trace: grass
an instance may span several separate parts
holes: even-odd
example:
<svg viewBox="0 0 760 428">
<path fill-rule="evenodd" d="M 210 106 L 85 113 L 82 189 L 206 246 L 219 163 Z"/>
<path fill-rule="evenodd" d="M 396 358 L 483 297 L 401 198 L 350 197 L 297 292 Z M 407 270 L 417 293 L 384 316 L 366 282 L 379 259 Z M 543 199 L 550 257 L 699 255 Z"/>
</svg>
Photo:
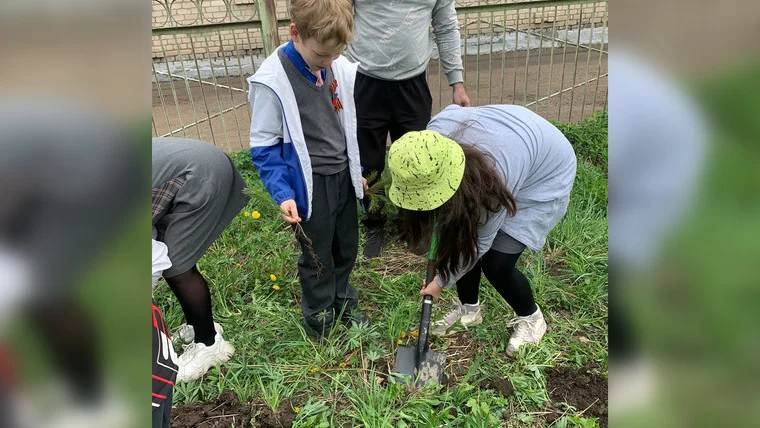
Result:
<svg viewBox="0 0 760 428">
<path fill-rule="evenodd" d="M 420 304 L 418 290 L 424 276 L 425 261 L 394 242 L 381 260 L 365 260 L 360 254 L 350 280 L 360 293 L 360 303 L 374 323 L 373 328 L 351 328 L 345 338 L 319 343 L 308 340 L 300 326 L 300 292 L 296 264 L 299 251 L 291 230 L 285 225 L 258 178 L 245 151 L 231 156 L 251 188 L 252 200 L 199 262 L 211 286 L 215 319 L 225 327 L 225 337 L 237 347 L 234 357 L 222 368 L 212 369 L 201 381 L 175 386 L 175 404 L 214 401 L 224 390 L 232 390 L 242 402 L 254 402 L 276 410 L 286 405 L 300 408 L 293 426 L 433 427 L 548 426 L 545 410 L 550 401 L 546 380 L 548 371 L 559 366 L 590 369 L 607 378 L 607 261 L 606 164 L 579 155 L 578 175 L 567 215 L 550 235 L 542 254 L 526 253 L 518 264 L 532 282 L 539 305 L 543 308 L 550 329 L 539 347 L 526 347 L 514 359 L 505 356 L 509 333 L 504 326 L 515 314 L 489 285 L 482 287 L 485 323 L 457 337 L 433 340 L 432 347 L 447 354 L 446 385 L 410 392 L 387 380 L 398 343 L 415 343 L 411 333 L 417 328 Z M 156 298 L 169 326 L 178 327 L 183 321 L 181 309 L 164 283 L 157 288 Z M 557 426 L 596 426 L 598 421 L 583 416 L 583 410 L 565 406 L 565 415 L 553 424 Z M 596 116 L 579 128 L 598 136 L 606 133 L 606 121 Z M 509 379 L 515 392 L 507 397 L 485 384 L 493 379 Z M 440 317 L 455 297 L 454 290 L 447 290 L 433 310 Z M 579 154 L 599 150 L 585 139 L 575 145 Z M 262 215 L 257 220 L 246 214 L 256 210 Z"/>
<path fill-rule="evenodd" d="M 577 157 L 601 168 L 606 173 L 607 169 L 608 147 L 608 136 L 607 132 L 608 122 L 608 115 L 607 111 L 602 111 L 594 114 L 583 122 L 577 123 L 564 123 L 552 122 L 568 139 L 575 149 Z"/>
</svg>

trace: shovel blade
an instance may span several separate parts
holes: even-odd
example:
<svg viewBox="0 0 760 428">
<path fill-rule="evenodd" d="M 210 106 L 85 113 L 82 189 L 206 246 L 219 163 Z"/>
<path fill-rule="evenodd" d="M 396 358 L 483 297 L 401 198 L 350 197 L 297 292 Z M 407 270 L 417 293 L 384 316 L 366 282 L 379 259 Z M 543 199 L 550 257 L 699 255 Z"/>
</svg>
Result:
<svg viewBox="0 0 760 428">
<path fill-rule="evenodd" d="M 418 351 L 416 347 L 408 346 L 399 346 L 397 349 L 393 373 L 391 380 L 398 383 L 402 383 L 420 388 L 431 382 L 440 384 L 442 382 L 445 366 L 445 354 L 438 352 L 427 350 L 419 359 L 419 367 L 417 366 L 418 360 Z"/>
<path fill-rule="evenodd" d="M 430 382 L 438 384 L 442 383 L 445 366 L 445 354 L 427 349 L 420 359 L 420 364 L 415 373 L 415 386 L 420 389 Z"/>
<path fill-rule="evenodd" d="M 391 378 L 394 382 L 408 384 L 412 382 L 416 374 L 416 353 L 417 351 L 415 347 L 403 345 L 405 346 L 398 346 L 394 365 L 393 374 Z"/>
</svg>

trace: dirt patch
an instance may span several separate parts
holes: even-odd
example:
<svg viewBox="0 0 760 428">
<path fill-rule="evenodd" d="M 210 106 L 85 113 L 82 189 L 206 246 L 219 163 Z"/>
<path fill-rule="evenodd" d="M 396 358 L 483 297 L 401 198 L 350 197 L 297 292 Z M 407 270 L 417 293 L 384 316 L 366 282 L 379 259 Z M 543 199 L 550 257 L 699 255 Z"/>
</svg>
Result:
<svg viewBox="0 0 760 428">
<path fill-rule="evenodd" d="M 448 365 L 443 383 L 446 387 L 453 387 L 459 384 L 462 378 L 466 375 L 473 360 L 476 356 L 478 350 L 476 348 L 471 334 L 466 333 L 460 333 L 444 338 L 433 337 L 433 341 L 434 347 L 438 348 L 441 341 L 448 341 L 448 346 L 445 351 Z"/>
<path fill-rule="evenodd" d="M 171 424 L 172 428 L 222 428 L 246 426 L 250 426 L 252 409 L 250 405 L 242 404 L 238 401 L 237 397 L 232 391 L 226 391 L 213 403 L 208 403 L 184 405 L 178 405 L 172 411 L 172 420 Z"/>
<path fill-rule="evenodd" d="M 550 276 L 560 279 L 566 277 L 568 272 L 570 272 L 570 268 L 562 257 L 566 254 L 566 250 L 558 249 L 556 245 L 548 244 L 547 250 L 544 254 L 543 260 L 546 270 Z"/>
<path fill-rule="evenodd" d="M 297 415 L 293 410 L 289 400 L 284 400 L 280 405 L 277 412 L 273 412 L 266 404 L 262 403 L 241 404 L 235 393 L 226 390 L 215 402 L 185 405 L 178 405 L 172 411 L 171 428 L 226 428 L 251 426 L 265 428 L 290 428 Z"/>
<path fill-rule="evenodd" d="M 287 428 L 292 427 L 294 421 L 297 415 L 293 409 L 289 400 L 284 400 L 280 405 L 276 413 L 268 406 L 264 405 L 260 413 L 256 416 L 254 426 L 264 428 Z"/>
<path fill-rule="evenodd" d="M 606 380 L 600 376 L 591 372 L 592 367 L 584 367 L 580 369 L 573 369 L 561 367 L 547 372 L 547 388 L 550 399 L 556 403 L 563 402 L 573 406 L 586 417 L 599 419 L 600 426 L 604 428 L 608 427 L 608 385 Z"/>
<path fill-rule="evenodd" d="M 383 249 L 380 262 L 375 262 L 369 261 L 368 266 L 384 278 L 398 276 L 411 272 L 415 272 L 424 273 L 426 268 L 426 261 L 424 257 L 415 255 L 408 250 L 405 245 L 397 240 L 391 240 L 389 239 Z"/>
<path fill-rule="evenodd" d="M 376 375 L 383 379 L 387 379 L 392 369 L 391 365 L 392 363 L 385 357 L 380 357 L 379 359 L 373 362 L 373 366 L 375 370 Z"/>
<path fill-rule="evenodd" d="M 475 341 L 471 333 L 464 332 L 462 333 L 458 333 L 453 336 L 448 338 L 450 345 L 447 350 L 448 355 L 451 359 L 461 363 L 467 363 L 467 367 L 476 357 L 479 350 L 475 345 Z"/>
<path fill-rule="evenodd" d="M 506 378 L 500 379 L 492 379 L 481 382 L 480 387 L 485 389 L 489 389 L 498 392 L 502 394 L 502 396 L 507 397 L 514 392 L 514 388 L 510 381 Z"/>
<path fill-rule="evenodd" d="M 566 278 L 570 269 L 566 262 L 560 260 L 559 260 L 546 264 L 549 275 L 555 278 L 560 279 Z"/>
</svg>

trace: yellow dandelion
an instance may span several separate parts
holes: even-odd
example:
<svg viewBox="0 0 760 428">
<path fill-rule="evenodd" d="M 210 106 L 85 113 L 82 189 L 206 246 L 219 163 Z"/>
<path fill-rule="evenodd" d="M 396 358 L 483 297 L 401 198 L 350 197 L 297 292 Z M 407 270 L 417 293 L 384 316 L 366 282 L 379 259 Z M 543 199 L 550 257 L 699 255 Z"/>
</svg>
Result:
<svg viewBox="0 0 760 428">
<path fill-rule="evenodd" d="M 248 217 L 249 216 L 251 215 L 250 212 L 244 212 L 244 216 Z"/>
<path fill-rule="evenodd" d="M 294 413 L 299 413 L 300 411 L 300 407 L 295 407 L 294 411 L 296 412 Z"/>
<path fill-rule="evenodd" d="M 200 273 L 202 275 L 204 275 L 208 272 L 205 270 L 201 270 Z"/>
<path fill-rule="evenodd" d="M 420 334 L 416 331 L 413 331 L 410 333 L 412 337 L 417 338 L 419 335 Z"/>
<path fill-rule="evenodd" d="M 252 218 L 255 219 L 259 219 L 261 215 L 260 214 L 258 211 L 253 211 L 251 214 Z"/>
<path fill-rule="evenodd" d="M 236 153 L 232 156 L 236 157 L 239 155 Z"/>
<path fill-rule="evenodd" d="M 400 336 L 402 339 L 405 338 L 406 338 L 406 332 L 402 332 Z"/>
<path fill-rule="evenodd" d="M 273 281 L 277 281 L 277 277 L 273 274 L 270 274 L 270 280 Z"/>
<path fill-rule="evenodd" d="M 397 345 L 399 345 L 403 342 L 401 341 L 403 340 L 399 339 L 396 341 Z"/>
<path fill-rule="evenodd" d="M 311 374 L 312 373 L 315 373 L 319 371 L 320 370 L 316 367 L 314 367 L 310 369 Z"/>
<path fill-rule="evenodd" d="M 273 289 L 277 291 L 280 290 L 280 286 L 276 284 L 272 286 Z"/>
<path fill-rule="evenodd" d="M 238 268 L 242 268 L 242 265 L 239 263 L 237 263 L 236 266 Z"/>
</svg>

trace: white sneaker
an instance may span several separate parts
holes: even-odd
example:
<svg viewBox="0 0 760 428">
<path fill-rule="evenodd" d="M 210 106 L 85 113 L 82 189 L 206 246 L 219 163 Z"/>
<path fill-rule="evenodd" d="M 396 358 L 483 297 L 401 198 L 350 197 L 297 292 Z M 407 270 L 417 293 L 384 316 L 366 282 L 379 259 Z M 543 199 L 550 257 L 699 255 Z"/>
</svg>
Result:
<svg viewBox="0 0 760 428">
<path fill-rule="evenodd" d="M 177 363 L 179 367 L 177 381 L 182 382 L 187 382 L 199 379 L 211 368 L 219 364 L 225 363 L 229 360 L 235 349 L 229 342 L 225 341 L 221 334 L 216 334 L 214 344 L 208 346 L 202 343 L 192 343 L 186 347 L 185 352 L 179 356 Z"/>
<path fill-rule="evenodd" d="M 431 331 L 432 335 L 443 336 L 455 333 L 462 329 L 451 329 L 458 322 L 465 330 L 471 327 L 481 324 L 483 320 L 481 315 L 479 302 L 475 304 L 464 304 L 457 298 L 454 303 L 454 308 L 449 312 L 442 319 L 435 322 Z"/>
<path fill-rule="evenodd" d="M 533 314 L 523 317 L 518 316 L 509 322 L 507 327 L 514 327 L 514 330 L 509 340 L 507 348 L 507 354 L 511 355 L 518 351 L 521 346 L 525 344 L 538 344 L 540 340 L 546 332 L 547 326 L 540 308 L 538 308 Z"/>
<path fill-rule="evenodd" d="M 185 344 L 190 344 L 194 342 L 195 337 L 194 326 L 184 323 L 179 327 L 176 335 L 173 339 L 178 343 Z M 220 335 L 222 335 L 224 330 L 220 324 L 214 322 L 214 327 L 216 332 Z"/>
</svg>

